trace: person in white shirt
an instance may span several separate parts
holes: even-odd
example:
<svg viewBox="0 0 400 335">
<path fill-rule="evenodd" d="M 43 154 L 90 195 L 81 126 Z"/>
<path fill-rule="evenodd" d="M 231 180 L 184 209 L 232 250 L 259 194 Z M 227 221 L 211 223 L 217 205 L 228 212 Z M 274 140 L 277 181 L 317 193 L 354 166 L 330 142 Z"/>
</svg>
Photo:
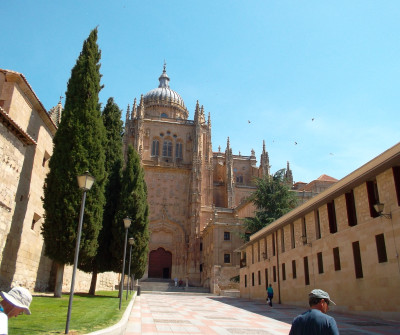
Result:
<svg viewBox="0 0 400 335">
<path fill-rule="evenodd" d="M 22 287 L 15 287 L 8 292 L 0 292 L 0 294 L 3 299 L 0 303 L 0 335 L 4 335 L 8 334 L 8 318 L 15 317 L 22 313 L 29 315 L 31 314 L 29 307 L 32 300 L 32 296 L 28 290 Z"/>
</svg>

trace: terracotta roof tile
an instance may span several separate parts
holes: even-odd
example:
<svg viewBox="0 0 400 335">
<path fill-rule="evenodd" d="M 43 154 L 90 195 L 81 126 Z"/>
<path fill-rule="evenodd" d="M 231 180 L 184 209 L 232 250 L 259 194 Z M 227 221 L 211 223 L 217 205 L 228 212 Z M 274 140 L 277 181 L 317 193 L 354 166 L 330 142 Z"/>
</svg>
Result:
<svg viewBox="0 0 400 335">
<path fill-rule="evenodd" d="M 325 174 L 321 175 L 318 179 L 317 177 L 317 180 L 322 181 L 324 181 L 337 182 L 338 180 Z"/>
</svg>

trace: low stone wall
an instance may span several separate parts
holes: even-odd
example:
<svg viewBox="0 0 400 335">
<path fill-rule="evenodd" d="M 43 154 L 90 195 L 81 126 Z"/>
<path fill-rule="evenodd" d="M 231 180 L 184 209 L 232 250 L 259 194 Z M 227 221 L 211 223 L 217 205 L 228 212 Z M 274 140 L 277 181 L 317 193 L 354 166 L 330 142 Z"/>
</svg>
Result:
<svg viewBox="0 0 400 335">
<path fill-rule="evenodd" d="M 232 290 L 239 290 L 239 283 L 233 282 L 229 279 L 239 274 L 239 266 L 223 266 L 215 265 L 213 268 L 210 289 L 211 293 L 217 294 L 221 294 L 221 291 Z"/>
<path fill-rule="evenodd" d="M 119 285 L 120 274 L 111 272 L 107 272 L 98 274 L 97 279 L 96 290 L 101 290 L 110 291 L 115 290 L 115 287 Z M 78 270 L 76 274 L 75 283 L 75 292 L 87 292 L 89 291 L 92 278 L 92 274 L 83 272 Z M 65 266 L 63 280 L 62 292 L 69 292 L 70 290 L 72 276 L 73 266 Z"/>
</svg>

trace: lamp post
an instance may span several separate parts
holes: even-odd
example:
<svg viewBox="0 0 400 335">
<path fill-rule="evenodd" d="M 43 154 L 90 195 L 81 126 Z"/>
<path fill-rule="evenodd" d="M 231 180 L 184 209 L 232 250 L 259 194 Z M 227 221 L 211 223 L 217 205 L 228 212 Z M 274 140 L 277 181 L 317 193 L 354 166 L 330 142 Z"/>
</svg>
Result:
<svg viewBox="0 0 400 335">
<path fill-rule="evenodd" d="M 134 243 L 134 238 L 132 237 L 130 238 L 129 239 L 130 248 L 129 259 L 128 276 L 128 280 L 126 296 L 126 301 L 128 297 L 128 291 L 130 291 L 130 285 L 129 287 L 130 277 L 130 272 L 131 262 L 132 246 Z"/>
<path fill-rule="evenodd" d="M 72 303 L 74 293 L 75 277 L 76 273 L 79 254 L 80 243 L 82 228 L 83 219 L 86 197 L 86 191 L 90 190 L 95 180 L 95 179 L 87 170 L 84 174 L 77 177 L 79 188 L 83 191 L 81 203 L 79 222 L 78 227 L 78 231 L 75 250 L 73 271 L 72 276 L 70 293 L 66 325 L 65 334 L 68 334 L 69 330 L 69 324 L 71 315 Z"/>
<path fill-rule="evenodd" d="M 124 276 L 125 266 L 126 252 L 127 242 L 128 228 L 130 227 L 131 223 L 131 219 L 127 217 L 128 218 L 123 219 L 124 223 L 125 231 L 124 253 L 123 254 L 123 264 L 121 280 L 120 287 L 120 294 L 119 309 L 121 309 L 122 298 L 123 292 Z"/>
</svg>

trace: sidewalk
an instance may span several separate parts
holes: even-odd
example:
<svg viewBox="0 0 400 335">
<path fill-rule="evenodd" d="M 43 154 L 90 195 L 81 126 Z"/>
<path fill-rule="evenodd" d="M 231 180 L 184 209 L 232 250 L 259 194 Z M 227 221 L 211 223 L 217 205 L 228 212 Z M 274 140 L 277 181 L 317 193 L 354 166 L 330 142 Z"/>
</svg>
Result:
<svg viewBox="0 0 400 335">
<path fill-rule="evenodd" d="M 261 301 L 215 296 L 211 295 L 143 293 L 136 298 L 124 335 L 155 334 L 216 334 L 220 335 L 239 334 L 281 335 L 289 333 L 291 323 L 294 317 L 306 310 L 299 307 L 275 304 L 272 309 Z M 337 322 L 341 335 L 369 334 L 367 335 L 384 334 L 400 334 L 400 322 L 390 321 L 339 313 L 330 312 Z"/>
</svg>

